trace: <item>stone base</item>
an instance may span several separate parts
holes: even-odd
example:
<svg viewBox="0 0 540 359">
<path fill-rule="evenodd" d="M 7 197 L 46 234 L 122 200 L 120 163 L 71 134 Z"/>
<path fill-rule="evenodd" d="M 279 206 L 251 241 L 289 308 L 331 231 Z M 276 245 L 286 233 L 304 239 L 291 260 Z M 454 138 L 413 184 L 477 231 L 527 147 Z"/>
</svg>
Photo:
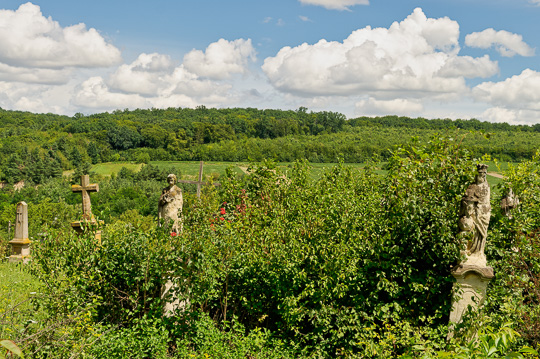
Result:
<svg viewBox="0 0 540 359">
<path fill-rule="evenodd" d="M 15 239 L 9 242 L 12 247 L 12 254 L 9 258 L 9 262 L 21 262 L 26 263 L 30 261 L 30 247 L 31 241 L 27 238 L 23 239 Z"/>
<path fill-rule="evenodd" d="M 82 221 L 72 222 L 71 224 L 72 228 L 76 231 L 78 235 L 82 235 L 83 234 L 90 229 L 98 228 L 102 226 L 104 222 L 102 221 L 90 220 L 92 221 Z M 101 242 L 101 230 L 96 230 L 95 233 L 95 239 Z"/>
<path fill-rule="evenodd" d="M 452 310 L 450 314 L 450 324 L 448 338 L 453 337 L 455 325 L 461 323 L 464 315 L 468 312 L 477 312 L 481 307 L 486 296 L 487 287 L 494 275 L 492 267 L 473 264 L 468 263 L 477 263 L 479 262 L 467 260 L 453 269 L 452 274 L 456 280 L 453 289 L 453 301 Z"/>
<path fill-rule="evenodd" d="M 167 280 L 163 289 L 162 298 L 164 298 L 169 295 L 169 292 L 173 291 L 172 296 L 169 301 L 165 302 L 164 312 L 165 317 L 171 317 L 175 315 L 179 311 L 183 311 L 189 303 L 189 299 L 180 300 L 174 293 L 178 291 L 177 285 L 173 284 L 172 280 Z"/>
</svg>

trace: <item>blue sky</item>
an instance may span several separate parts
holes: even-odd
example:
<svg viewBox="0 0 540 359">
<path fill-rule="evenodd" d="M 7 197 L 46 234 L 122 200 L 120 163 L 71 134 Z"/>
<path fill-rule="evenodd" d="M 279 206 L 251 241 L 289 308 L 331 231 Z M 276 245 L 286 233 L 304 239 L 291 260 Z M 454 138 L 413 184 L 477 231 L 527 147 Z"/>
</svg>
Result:
<svg viewBox="0 0 540 359">
<path fill-rule="evenodd" d="M 394 114 L 414 117 L 441 118 L 476 118 L 487 121 L 531 124 L 540 122 L 540 0 L 243 0 L 155 1 L 125 0 L 53 0 L 28 2 L 5 0 L 0 2 L 0 108 L 72 115 L 77 112 L 87 114 L 120 109 L 205 106 L 296 109 L 302 106 L 314 111 L 328 110 L 341 112 L 350 117 Z"/>
</svg>

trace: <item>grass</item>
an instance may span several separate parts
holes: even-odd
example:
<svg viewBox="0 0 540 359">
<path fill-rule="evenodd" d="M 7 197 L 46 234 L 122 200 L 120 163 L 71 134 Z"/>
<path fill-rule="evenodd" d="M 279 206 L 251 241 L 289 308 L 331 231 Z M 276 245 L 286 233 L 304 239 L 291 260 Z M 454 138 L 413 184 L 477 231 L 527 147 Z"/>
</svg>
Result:
<svg viewBox="0 0 540 359">
<path fill-rule="evenodd" d="M 180 174 L 179 179 L 190 180 L 196 180 L 198 177 L 200 161 L 151 161 L 150 164 L 162 168 L 168 168 L 173 169 Z M 232 167 L 233 171 L 239 174 L 246 173 L 247 169 L 251 164 L 247 162 L 214 162 L 204 162 L 203 173 L 203 178 L 206 179 L 211 175 L 215 178 L 219 178 L 225 174 L 227 168 Z M 142 168 L 143 163 L 121 162 L 95 164 L 92 167 L 92 171 L 98 175 L 108 177 L 119 172 L 124 167 L 136 172 Z M 310 175 L 310 179 L 319 179 L 325 170 L 337 165 L 337 163 L 310 163 L 311 168 Z M 501 171 L 508 169 L 509 162 L 498 162 L 497 164 L 491 160 L 488 164 L 490 173 L 500 173 L 499 167 Z M 293 162 L 283 162 L 276 165 L 285 173 L 292 168 Z M 502 182 L 502 179 L 490 175 L 488 178 L 489 185 L 493 188 L 498 184 Z M 364 167 L 365 163 L 346 163 L 343 165 L 358 169 Z M 381 163 L 378 167 L 377 173 L 381 174 L 385 174 L 386 170 L 380 169 L 385 164 Z M 68 175 L 74 171 L 65 171 L 63 175 Z"/>
<path fill-rule="evenodd" d="M 180 174 L 179 179 L 196 180 L 198 177 L 200 161 L 151 161 L 150 164 L 161 168 L 167 168 L 176 169 Z M 246 173 L 247 169 L 251 164 L 248 162 L 214 162 L 204 162 L 203 173 L 203 177 L 205 178 L 211 175 L 215 177 L 219 177 L 225 174 L 227 168 L 232 167 L 233 171 L 239 174 Z M 134 171 L 138 171 L 142 168 L 143 164 L 137 164 L 129 162 L 117 162 L 115 163 L 102 163 L 92 166 L 92 171 L 101 176 L 111 176 L 113 173 L 117 175 L 123 166 Z M 320 178 L 323 172 L 327 169 L 337 165 L 337 163 L 310 163 L 311 168 L 310 173 L 310 178 L 315 179 Z M 286 172 L 292 168 L 293 162 L 283 162 L 277 163 L 277 167 Z M 360 163 L 345 163 L 345 166 L 349 166 L 356 169 L 362 168 L 366 164 Z M 385 170 L 379 170 L 378 173 L 385 173 Z"/>
<path fill-rule="evenodd" d="M 40 282 L 30 274 L 27 266 L 20 263 L 16 263 L 0 262 L 0 339 L 7 339 L 16 340 L 24 333 L 27 326 L 32 325 L 40 321 L 44 314 L 43 312 L 34 310 L 30 299 L 40 291 Z"/>
</svg>

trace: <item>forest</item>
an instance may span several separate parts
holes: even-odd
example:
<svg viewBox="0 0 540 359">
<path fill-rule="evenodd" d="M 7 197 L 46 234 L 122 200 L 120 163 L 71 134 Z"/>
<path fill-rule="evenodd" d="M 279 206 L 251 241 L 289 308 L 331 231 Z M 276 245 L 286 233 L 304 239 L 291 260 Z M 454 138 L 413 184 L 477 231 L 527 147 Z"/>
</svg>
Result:
<svg viewBox="0 0 540 359">
<path fill-rule="evenodd" d="M 0 339 L 8 339 L 29 358 L 420 358 L 537 358 L 540 345 L 540 195 L 539 127 L 487 123 L 474 120 L 434 120 L 393 117 L 347 119 L 338 113 L 297 111 L 199 108 L 195 109 L 141 110 L 69 117 L 1 111 L 2 180 L 6 183 L 0 190 L 0 256 L 8 256 L 8 223 L 14 220 L 16 202 L 28 202 L 32 260 L 25 265 L 0 262 Z M 499 171 L 505 176 L 492 191 L 489 231 L 485 254 L 495 273 L 482 311 L 468 315 L 448 340 L 453 281 L 450 270 L 462 260 L 463 241 L 457 236 L 460 201 L 475 174 L 476 164 L 495 158 L 511 162 Z M 156 166 L 152 161 L 185 160 L 252 161 L 244 174 L 229 169 L 219 178 L 220 186 L 205 185 L 199 200 L 192 185 L 184 185 L 183 230 L 177 234 L 157 225 L 157 203 L 168 172 L 182 176 L 178 168 Z M 101 242 L 96 242 L 92 230 L 80 238 L 69 224 L 81 217 L 81 196 L 70 189 L 88 171 L 101 190 L 91 195 L 92 211 L 103 222 Z M 144 163 L 139 171 L 125 169 L 107 178 L 91 173 L 91 164 L 116 161 Z M 511 187 L 522 204 L 509 217 L 500 210 L 500 200 Z M 310 176 L 311 162 L 337 162 L 315 177 Z M 184 304 L 166 315 L 163 308 L 174 294 Z M 174 290 L 165 295 L 162 288 L 171 281 Z M 27 181 L 24 187 L 15 190 L 14 182 Z M 351 167 L 345 162 L 363 162 L 361 167 Z M 71 175 L 62 177 L 62 171 L 74 169 Z M 275 161 L 292 161 L 284 168 Z"/>
<path fill-rule="evenodd" d="M 424 141 L 437 133 L 451 132 L 455 129 L 466 132 L 476 130 L 476 136 L 467 136 L 465 144 L 476 158 L 488 154 L 502 161 L 516 161 L 532 158 L 540 141 L 540 124 L 529 126 L 482 122 L 474 119 L 463 120 L 411 118 L 394 116 L 346 118 L 343 114 L 332 112 L 310 112 L 304 107 L 295 111 L 246 109 L 215 109 L 202 106 L 195 109 L 180 108 L 116 111 L 85 116 L 79 113 L 71 117 L 56 115 L 0 110 L 0 180 L 11 184 L 24 180 L 37 184 L 42 183 L 48 178 L 61 177 L 62 171 L 104 162 L 133 161 L 141 163 L 152 161 L 260 161 L 270 159 L 279 162 L 290 162 L 304 158 L 313 163 L 334 163 L 342 160 L 347 163 L 357 163 L 376 158 L 383 160 L 388 159 L 394 146 L 407 142 L 412 136 Z"/>
</svg>

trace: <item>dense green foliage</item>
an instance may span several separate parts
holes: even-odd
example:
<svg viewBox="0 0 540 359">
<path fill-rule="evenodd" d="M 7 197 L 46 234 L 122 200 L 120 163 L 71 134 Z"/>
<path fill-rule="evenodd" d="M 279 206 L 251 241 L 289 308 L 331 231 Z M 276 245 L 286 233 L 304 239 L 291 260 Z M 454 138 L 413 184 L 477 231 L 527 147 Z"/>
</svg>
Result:
<svg viewBox="0 0 540 359">
<path fill-rule="evenodd" d="M 100 182 L 101 192 L 92 196 L 94 213 L 108 222 L 100 245 L 91 236 L 76 237 L 68 226 L 81 196 L 70 193 L 69 182 L 51 181 L 37 188 L 25 188 L 15 196 L 27 197 L 29 208 L 41 208 L 41 225 L 31 225 L 31 236 L 46 228 L 43 240 L 34 243 L 31 273 L 43 284 L 33 302 L 45 317 L 9 337 L 34 357 L 149 358 L 220 357 L 243 358 L 426 357 L 492 358 L 512 353 L 516 358 L 534 354 L 539 342 L 540 305 L 539 211 L 540 165 L 537 157 L 509 168 L 502 194 L 510 181 L 523 206 L 509 218 L 503 216 L 498 208 L 500 197 L 494 196 L 487 256 L 497 275 L 490 285 L 485 311 L 463 324 L 454 340 L 446 341 L 452 286 L 451 267 L 460 261 L 460 242 L 456 239 L 459 202 L 468 184 L 473 180 L 475 168 L 472 154 L 461 137 L 434 136 L 428 143 L 416 140 L 391 152 L 386 175 L 375 174 L 371 165 L 359 170 L 340 165 L 327 170 L 318 180 L 308 177 L 308 163 L 300 160 L 285 175 L 269 160 L 250 167 L 249 175 L 226 174 L 221 187 L 205 186 L 201 202 L 188 190 L 185 194 L 183 232 L 178 234 L 156 227 L 155 207 L 162 177 L 158 169 L 146 165 L 139 174 L 126 170 L 116 177 Z M 163 306 L 174 295 L 184 304 L 165 316 Z M 14 209 L 12 204 L 4 206 L 1 219 Z M 173 288 L 164 295 L 163 288 L 169 281 Z"/>
<path fill-rule="evenodd" d="M 246 109 L 210 109 L 200 106 L 196 109 L 178 108 L 125 111 L 87 115 L 77 114 L 73 117 L 0 110 L 0 181 L 14 183 L 23 180 L 41 184 L 49 178 L 59 177 L 62 171 L 100 162 L 133 161 L 140 163 L 169 160 L 186 161 L 190 160 L 221 161 L 260 161 L 268 159 L 284 162 L 307 159 L 311 162 L 337 162 L 340 158 L 347 162 L 363 162 L 376 156 L 385 159 L 390 157 L 390 149 L 409 140 L 410 136 L 416 136 L 425 142 L 437 131 L 456 129 L 466 132 L 472 130 L 490 133 L 492 138 L 489 142 L 481 136 L 469 136 L 464 143 L 475 157 L 487 153 L 501 160 L 514 161 L 532 157 L 540 143 L 540 126 L 515 126 L 468 120 L 435 120 L 389 116 L 373 118 L 361 117 L 347 120 L 343 114 L 332 112 L 309 112 L 304 108 L 293 111 Z"/>
</svg>

